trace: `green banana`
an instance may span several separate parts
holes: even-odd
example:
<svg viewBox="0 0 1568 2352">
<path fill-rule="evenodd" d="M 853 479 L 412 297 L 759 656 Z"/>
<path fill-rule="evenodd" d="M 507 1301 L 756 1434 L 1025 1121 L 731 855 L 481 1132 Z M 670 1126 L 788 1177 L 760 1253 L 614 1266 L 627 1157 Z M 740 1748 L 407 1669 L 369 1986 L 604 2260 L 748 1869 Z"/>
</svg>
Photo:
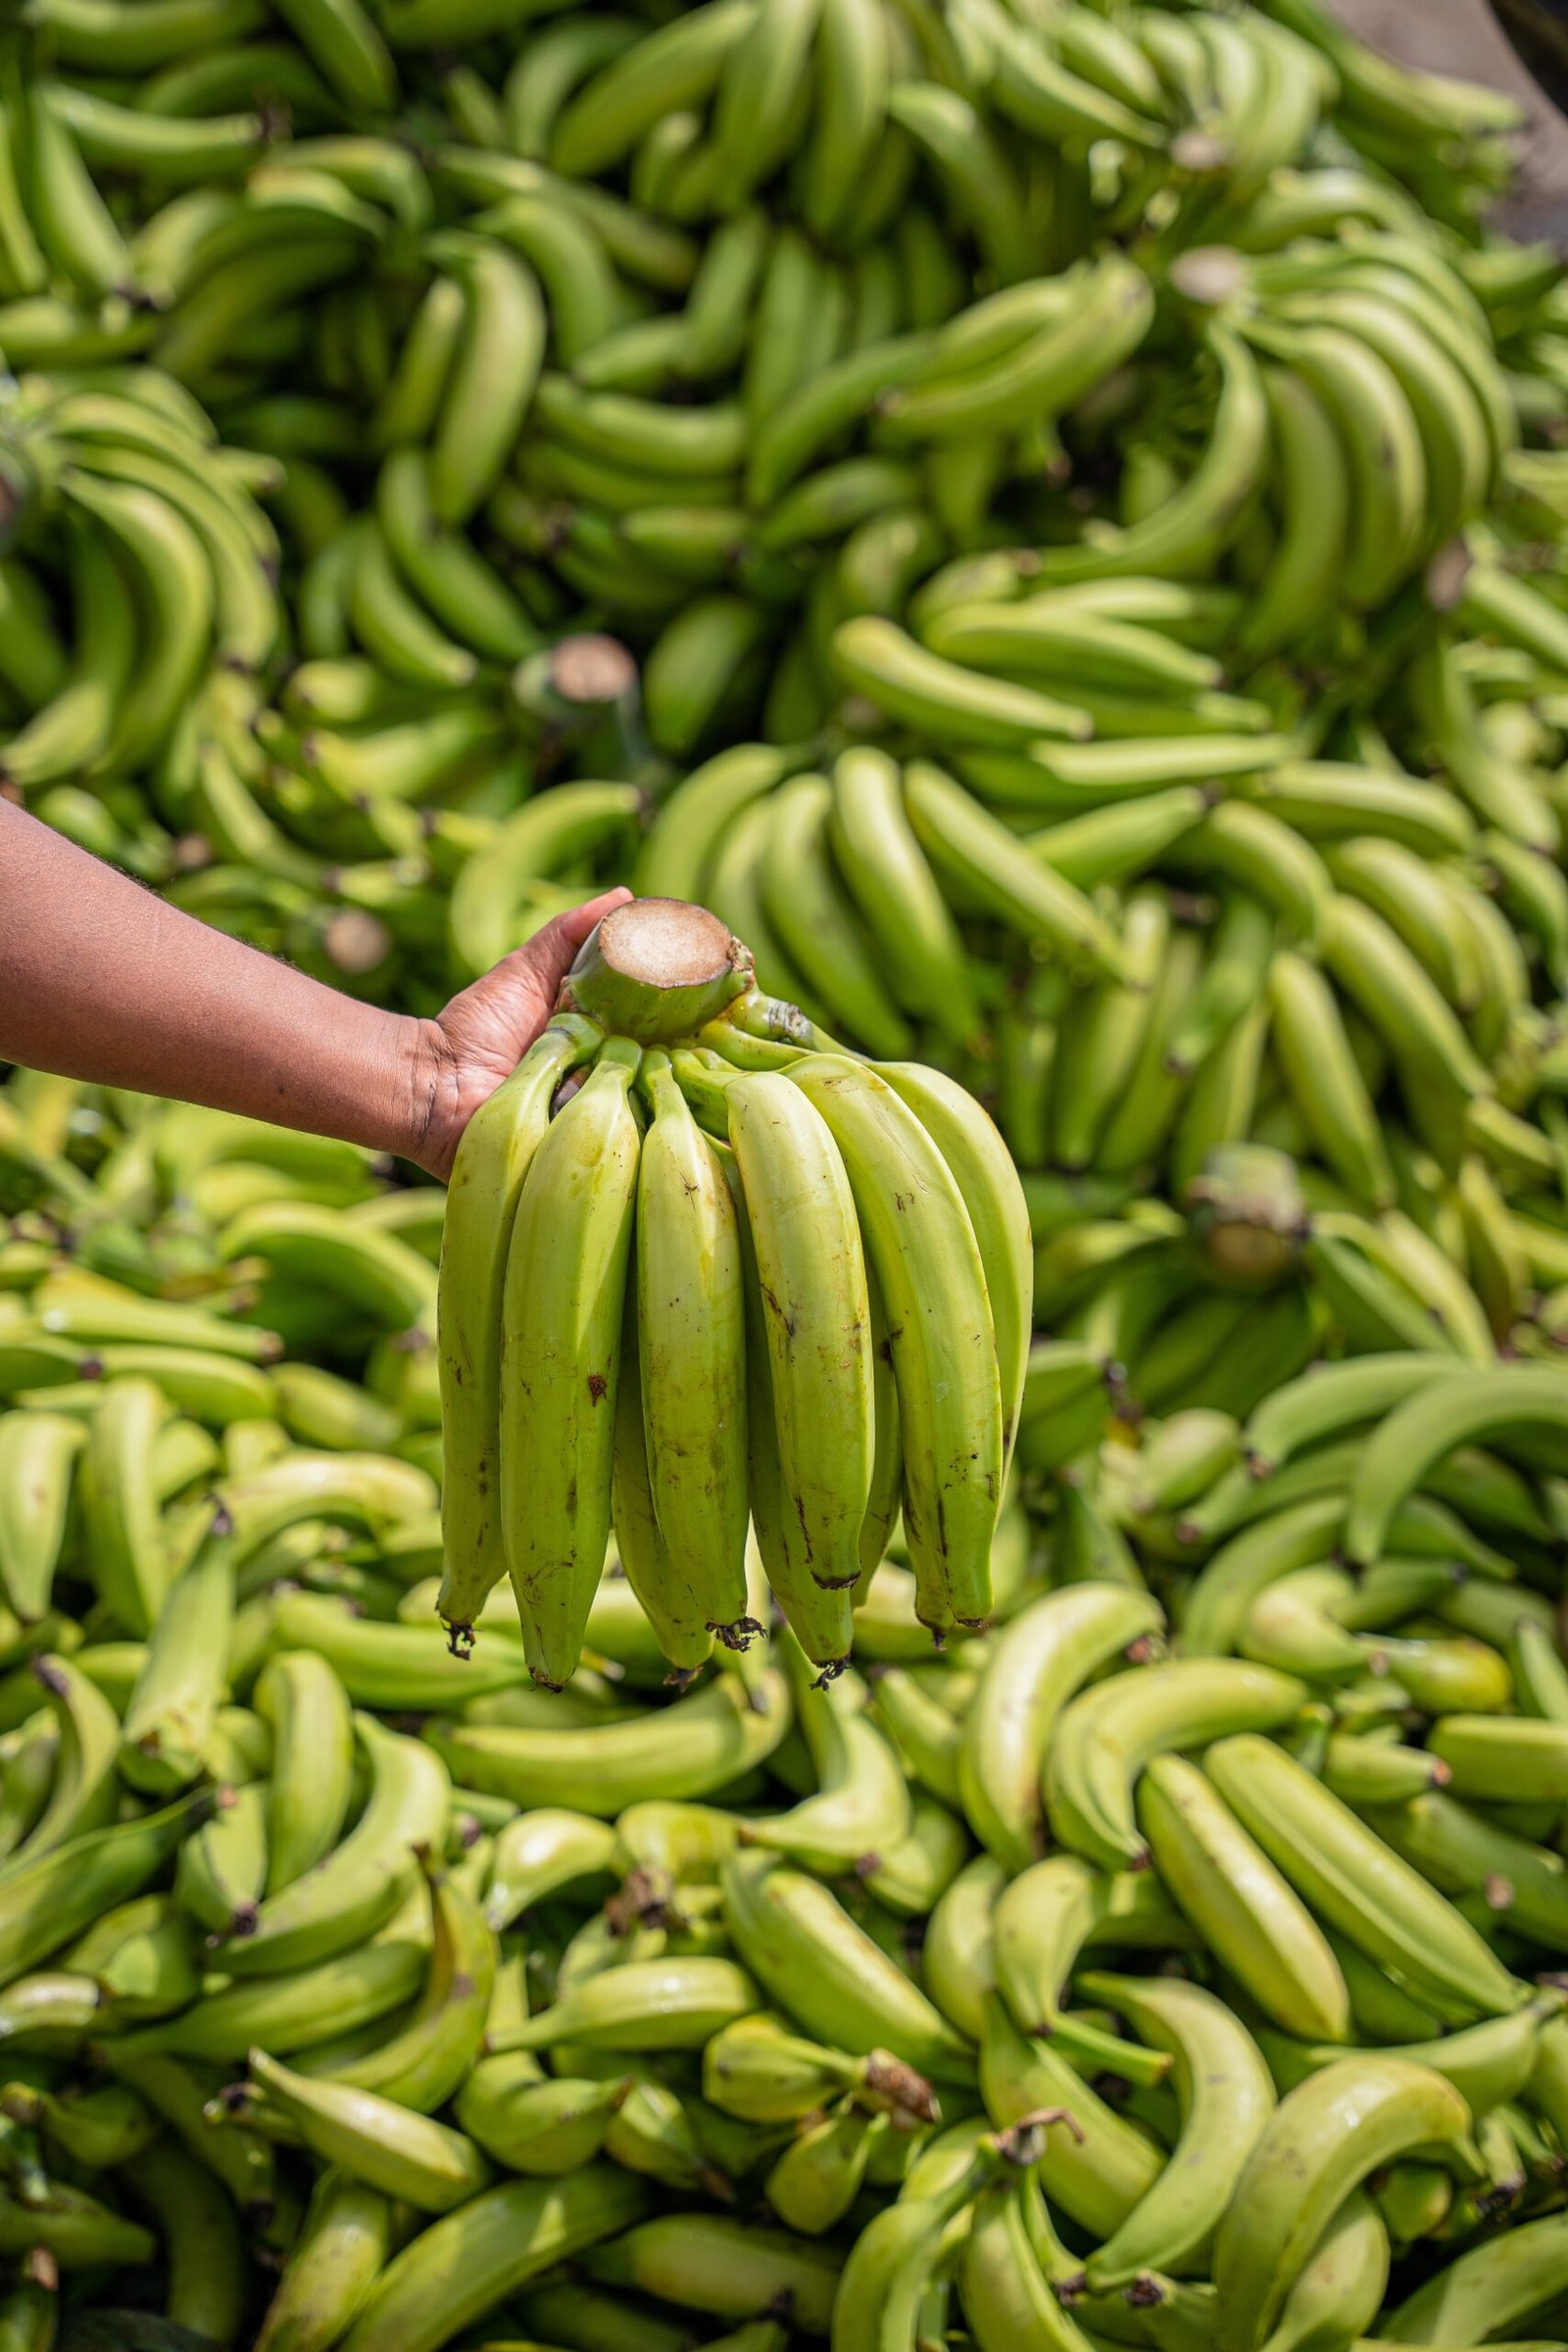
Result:
<svg viewBox="0 0 1568 2352">
<path fill-rule="evenodd" d="M 1465 2103 L 1442 2078 L 1406 2060 L 1365 2055 L 1340 2060 L 1282 2099 L 1250 2154 L 1215 2240 L 1214 2263 L 1218 2292 L 1218 2342 L 1228 2348 L 1259 2345 L 1318 2239 L 1348 2191 L 1394 2156 L 1428 2147 L 1465 2179 L 1479 2172 Z M 1290 2200 L 1281 2199 L 1278 2182 L 1286 2173 L 1296 2185 Z"/>
<path fill-rule="evenodd" d="M 1293 1677 L 1234 1662 L 1194 1660 L 1146 1668 L 1102 1683 L 1070 1703 L 1056 1723 L 1046 1764 L 1046 1803 L 1051 1825 L 1060 1841 L 1110 1869 L 1140 1866 L 1148 1857 L 1133 1812 L 1135 1785 L 1149 1759 L 1160 1752 L 1284 1725 L 1298 1711 L 1306 1692 Z"/>
<path fill-rule="evenodd" d="M 724 1090 L 724 1102 L 763 1308 L 780 1471 L 791 1513 L 799 1519 L 805 1561 L 813 1580 L 829 1588 L 854 1586 L 859 1575 L 859 1535 L 870 1486 L 873 1437 L 869 1309 L 858 1213 L 864 1213 L 821 1104 L 791 1082 L 792 1073 L 738 1076 Z M 832 1420 L 832 1444 L 825 1439 L 824 1413 Z"/>
<path fill-rule="evenodd" d="M 1285 2031 L 1298 2033 L 1312 2020 L 1309 2037 L 1333 2044 L 1349 2037 L 1349 1997 L 1335 1954 L 1311 1915 L 1197 1766 L 1173 1755 L 1152 1757 L 1138 1789 L 1138 1818 L 1154 1866 L 1176 1901 L 1207 1944 L 1269 2018 Z"/>
<path fill-rule="evenodd" d="M 711 1147 L 696 1125 L 669 1068 L 654 1066 L 646 1076 L 655 1110 L 638 1168 L 637 1338 L 647 1466 L 662 1541 L 676 1584 L 689 1587 L 699 1619 L 728 1641 L 742 1641 L 748 1629 L 745 1571 L 746 1498 L 744 1294 L 735 1203 Z M 693 1428 L 703 1432 L 694 1456 Z"/>
<path fill-rule="evenodd" d="M 791 1065 L 787 1080 L 812 1102 L 842 1152 L 888 1324 L 903 1444 L 905 1517 L 921 1619 L 938 1629 L 985 1618 L 990 1607 L 990 1544 L 1000 1504 L 1004 1447 L 995 1332 L 985 1291 L 985 1269 L 962 1195 L 939 1150 L 894 1089 L 862 1066 L 830 1056 L 808 1056 Z"/>
<path fill-rule="evenodd" d="M 376 2095 L 317 2082 L 257 2051 L 252 2051 L 237 2112 L 255 2115 L 265 2129 L 274 2123 L 295 2133 L 319 2161 L 423 2211 L 437 2213 L 450 2211 L 488 2185 L 492 2174 L 482 2155 L 463 2134 Z"/>
<path fill-rule="evenodd" d="M 270 1656 L 256 1683 L 253 1702 L 273 1733 L 273 1756 L 267 1802 L 266 1892 L 275 1893 L 319 1864 L 337 1843 L 349 1809 L 354 1762 L 354 1734 L 348 1695 L 328 1663 L 310 1650 L 282 1650 Z"/>
<path fill-rule="evenodd" d="M 503 1346 L 508 1363 L 528 1369 L 502 1387 L 500 1463 L 504 1541 L 531 1671 L 548 1688 L 564 1686 L 574 1669 L 608 1537 L 618 1347 L 640 1140 L 627 1098 L 637 1059 L 610 1048 L 548 1130 L 522 1192 L 507 1258 Z M 585 1279 L 583 1250 L 592 1249 L 599 1272 Z"/>
<path fill-rule="evenodd" d="M 768 1673 L 750 1690 L 734 1675 L 722 1674 L 676 1703 L 624 1721 L 569 1729 L 431 1723 L 427 1735 L 459 1786 L 510 1798 L 521 1807 L 560 1802 L 610 1820 L 635 1799 L 703 1797 L 726 1787 L 775 1750 L 792 1720 L 788 1690 L 781 1677 Z"/>
<path fill-rule="evenodd" d="M 1363 1564 L 1377 1557 L 1395 1510 L 1433 1466 L 1457 1447 L 1532 1425 L 1556 1426 L 1568 1396 L 1568 1386 L 1548 1372 L 1522 1366 L 1505 1366 L 1454 1376 L 1428 1400 L 1413 1401 L 1388 1414 L 1363 1451 L 1350 1494 L 1343 1541 L 1347 1558 Z"/>
<path fill-rule="evenodd" d="M 1026 1869 L 1038 1852 L 1045 1828 L 1039 1779 L 1054 1722 L 1074 1690 L 1113 1657 L 1152 1639 L 1161 1629 L 1161 1612 L 1152 1597 L 1118 1587 L 1090 1583 L 1035 1601 L 1003 1631 L 963 1723 L 957 1769 L 967 1820 L 986 1847 L 1012 1870 Z"/>
<path fill-rule="evenodd" d="M 546 1134 L 552 1097 L 570 1068 L 597 1041 L 591 1027 L 574 1016 L 561 1016 L 548 1027 L 510 1079 L 486 1101 L 466 1127 L 453 1172 L 443 1243 L 437 1321 L 446 1458 L 443 1586 L 438 1610 L 457 1640 L 506 1569 L 501 1518 L 500 1423 L 501 1293 L 517 1208 L 532 1161 Z"/>
<path fill-rule="evenodd" d="M 1208 1753 L 1208 1770 L 1223 1797 L 1298 1891 L 1324 1921 L 1397 1975 L 1399 1983 L 1452 2023 L 1507 2012 L 1520 2005 L 1516 1984 L 1472 1928 L 1366 1826 L 1283 1751 L 1253 1737 L 1222 1741 Z"/>
<path fill-rule="evenodd" d="M 1151 2270 L 1186 2273 L 1200 2264 L 1216 2235 L 1274 2108 L 1274 2087 L 1257 2043 L 1221 2001 L 1199 1986 L 1174 1981 L 1139 1980 L 1092 1972 L 1080 1978 L 1080 1990 L 1118 2009 L 1147 2040 L 1171 2053 L 1183 2130 L 1167 2169 L 1115 2233 L 1093 2253 L 1084 2273 L 1091 2290 L 1102 2292 Z"/>
<path fill-rule="evenodd" d="M 385 2195 L 330 2168 L 319 2176 L 296 2242 L 285 2265 L 257 2336 L 258 2352 L 308 2352 L 349 2327 L 392 2254 L 394 2241 L 392 2206 Z"/>
<path fill-rule="evenodd" d="M 311 1869 L 264 1898 L 244 1934 L 221 1945 L 222 1965 L 235 1979 L 307 1968 L 353 1946 L 385 1923 L 409 1893 L 416 1874 L 414 1848 L 437 1845 L 445 1828 L 451 1790 L 443 1764 L 425 1744 L 385 1731 L 371 1718 L 361 1715 L 355 1727 L 371 1775 L 370 1796 L 353 1832 Z"/>
<path fill-rule="evenodd" d="M 515 2180 L 487 2190 L 437 2221 L 391 2259 L 361 2309 L 343 2342 L 357 2352 L 433 2352 L 442 2341 L 545 2271 L 632 2226 L 647 2209 L 648 2195 L 640 2183 L 614 2167 L 593 2165 L 560 2181 Z"/>
<path fill-rule="evenodd" d="M 887 2049 L 938 2083 L 972 2080 L 973 2059 L 968 2046 L 945 2022 L 933 2006 L 854 1922 L 827 1888 L 761 1854 L 740 1855 L 722 1865 L 725 1911 L 738 1951 L 764 1990 L 813 2035 L 860 2056 Z"/>
</svg>

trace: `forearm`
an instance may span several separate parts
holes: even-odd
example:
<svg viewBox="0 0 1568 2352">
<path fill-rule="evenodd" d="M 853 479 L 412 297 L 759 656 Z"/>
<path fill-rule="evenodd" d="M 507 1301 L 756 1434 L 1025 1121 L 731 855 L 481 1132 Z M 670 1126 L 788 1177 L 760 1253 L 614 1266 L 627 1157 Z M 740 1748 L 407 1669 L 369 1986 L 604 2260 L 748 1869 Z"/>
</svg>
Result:
<svg viewBox="0 0 1568 2352">
<path fill-rule="evenodd" d="M 96 1082 L 168 1095 L 416 1157 L 438 1110 L 446 1074 L 436 1026 L 366 1005 L 177 910 L 0 799 L 0 1058 Z"/>
</svg>

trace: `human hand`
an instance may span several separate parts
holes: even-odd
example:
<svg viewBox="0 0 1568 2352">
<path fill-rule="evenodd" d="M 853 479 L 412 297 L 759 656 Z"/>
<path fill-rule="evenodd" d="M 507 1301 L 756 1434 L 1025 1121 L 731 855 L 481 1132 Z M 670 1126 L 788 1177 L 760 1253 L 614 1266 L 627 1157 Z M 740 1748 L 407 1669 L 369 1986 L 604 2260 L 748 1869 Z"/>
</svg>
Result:
<svg viewBox="0 0 1568 2352">
<path fill-rule="evenodd" d="M 618 887 L 558 916 L 451 1001 L 437 1017 L 420 1023 L 411 1111 L 412 1135 L 404 1154 L 444 1182 L 450 1175 L 459 1143 L 469 1118 L 510 1074 L 549 1022 L 563 981 L 584 940 L 603 917 L 633 894 Z"/>
</svg>

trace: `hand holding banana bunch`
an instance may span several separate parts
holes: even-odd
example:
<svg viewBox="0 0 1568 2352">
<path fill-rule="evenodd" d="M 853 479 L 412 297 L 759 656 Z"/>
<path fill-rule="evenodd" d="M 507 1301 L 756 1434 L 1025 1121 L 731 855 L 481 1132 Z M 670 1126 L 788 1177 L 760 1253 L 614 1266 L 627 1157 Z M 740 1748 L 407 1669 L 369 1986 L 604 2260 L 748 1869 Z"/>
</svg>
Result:
<svg viewBox="0 0 1568 2352">
<path fill-rule="evenodd" d="M 692 1677 L 719 1642 L 740 1648 L 759 1628 L 748 1594 L 749 1526 L 772 1590 L 804 1650 L 830 1677 L 852 1649 L 853 1618 L 902 1512 L 921 1621 L 936 1638 L 985 1623 L 992 1607 L 991 1551 L 1019 1407 L 1031 1322 L 1032 1258 L 1027 1211 L 1012 1164 L 984 1112 L 953 1082 L 911 1063 L 875 1067 L 826 1045 L 797 1009 L 755 994 L 749 953 L 711 914 L 654 898 L 612 910 L 582 948 L 551 1025 L 466 1130 L 453 1175 L 439 1291 L 446 1565 L 438 1607 L 460 1645 L 502 1574 L 510 1575 L 534 1678 L 559 1690 L 575 1672 L 609 1539 L 676 1676 Z"/>
</svg>

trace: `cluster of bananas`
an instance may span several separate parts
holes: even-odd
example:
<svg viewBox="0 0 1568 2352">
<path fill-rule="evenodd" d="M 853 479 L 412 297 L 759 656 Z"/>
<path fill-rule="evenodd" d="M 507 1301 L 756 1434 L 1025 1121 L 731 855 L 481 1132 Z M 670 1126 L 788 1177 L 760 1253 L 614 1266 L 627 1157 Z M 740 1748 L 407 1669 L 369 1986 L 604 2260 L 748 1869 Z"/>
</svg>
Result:
<svg viewBox="0 0 1568 2352">
<path fill-rule="evenodd" d="M 992 1123 L 960 1087 L 934 1070 L 824 1052 L 797 1009 L 756 996 L 747 952 L 710 913 L 656 897 L 608 914 L 577 958 L 556 1018 L 465 1132 L 453 1177 L 440 1277 L 440 1369 L 446 1454 L 446 1569 L 439 1608 L 461 1647 L 491 1591 L 509 1575 L 535 1679 L 559 1690 L 578 1664 L 612 1526 L 620 1564 L 679 1677 L 762 1629 L 748 1605 L 748 1529 L 796 1640 L 830 1678 L 849 1657 L 853 1616 L 902 1512 L 920 1618 L 936 1639 L 985 1622 L 992 1606 L 991 1552 L 1030 1342 L 1032 1255 L 1028 1215 L 1015 1171 Z"/>
<path fill-rule="evenodd" d="M 516 1622 L 493 1603 L 472 1658 L 453 1657 L 431 1616 L 443 1558 L 427 1397 L 440 1195 L 387 1190 L 365 1154 L 226 1117 L 20 1075 L 2 1098 L 0 1278 L 0 2242 L 17 2261 L 0 2321 L 31 2352 L 89 2328 L 273 2352 L 436 2352 L 450 2342 L 779 2352 L 802 2340 L 908 2352 L 962 2331 L 985 2352 L 1245 2352 L 1379 2343 L 1563 2342 L 1568 2293 L 1568 2015 L 1555 1970 L 1567 1938 L 1568 1679 L 1556 1639 L 1568 1374 L 1407 1351 L 1354 1357 L 1277 1386 L 1244 1422 L 1196 1406 L 1085 1440 L 1031 1520 L 1009 1500 L 992 1543 L 990 1623 L 933 1651 L 907 1529 L 867 1578 L 854 1667 L 828 1685 L 790 1634 L 668 1681 L 664 1624 L 612 1560 L 589 1605 L 584 1659 L 560 1693 L 539 1692 Z M 1019 1436 L 1056 1424 L 1067 1342 L 1036 1344 Z M 687 1080 L 705 1116 L 749 1080 L 697 1046 Z M 648 1048 L 649 1140 L 692 1117 Z M 585 1016 L 563 1013 L 549 1087 L 587 1054 Z M 611 1042 L 596 1062 L 624 1107 L 633 1065 Z"/>
</svg>

